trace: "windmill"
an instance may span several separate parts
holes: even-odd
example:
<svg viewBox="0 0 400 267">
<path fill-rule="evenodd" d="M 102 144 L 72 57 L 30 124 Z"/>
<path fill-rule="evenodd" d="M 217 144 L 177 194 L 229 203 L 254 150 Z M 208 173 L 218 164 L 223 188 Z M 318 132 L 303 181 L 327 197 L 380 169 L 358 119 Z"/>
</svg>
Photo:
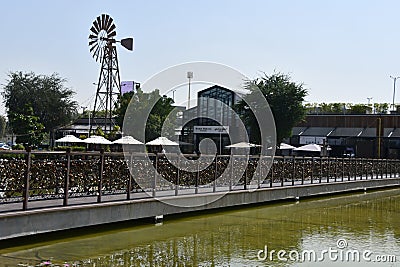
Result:
<svg viewBox="0 0 400 267">
<path fill-rule="evenodd" d="M 97 85 L 96 97 L 92 114 L 93 120 L 89 130 L 89 134 L 100 125 L 106 125 L 103 129 L 106 133 L 112 131 L 114 127 L 114 123 L 112 111 L 117 105 L 118 98 L 121 94 L 121 87 L 116 45 L 117 41 L 125 48 L 131 51 L 133 50 L 133 38 L 126 38 L 119 41 L 115 40 L 116 34 L 116 27 L 111 17 L 107 14 L 102 14 L 95 19 L 90 29 L 89 42 L 90 51 L 93 57 L 96 61 L 101 63 L 100 73 Z"/>
</svg>

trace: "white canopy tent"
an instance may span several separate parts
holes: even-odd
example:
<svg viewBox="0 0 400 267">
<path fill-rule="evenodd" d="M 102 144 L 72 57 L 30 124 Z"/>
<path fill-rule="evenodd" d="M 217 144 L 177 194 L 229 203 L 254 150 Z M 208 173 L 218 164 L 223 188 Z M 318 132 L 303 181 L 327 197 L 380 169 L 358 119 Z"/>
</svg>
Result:
<svg viewBox="0 0 400 267">
<path fill-rule="evenodd" d="M 123 136 L 123 137 L 114 141 L 113 144 L 132 145 L 142 145 L 143 143 L 131 136 Z"/>
<path fill-rule="evenodd" d="M 294 148 L 293 151 L 298 151 L 315 152 L 321 152 L 322 147 L 320 145 L 314 144 L 308 144 L 297 148 Z"/>
<path fill-rule="evenodd" d="M 146 145 L 159 146 L 178 146 L 180 145 L 176 142 L 170 140 L 166 137 L 159 137 L 155 139 L 146 143 Z"/>
<path fill-rule="evenodd" d="M 85 144 L 100 144 L 109 145 L 113 144 L 112 142 L 101 136 L 92 135 L 90 137 L 83 140 Z"/>
<path fill-rule="evenodd" d="M 55 142 L 60 143 L 84 143 L 84 140 L 78 138 L 73 135 L 67 135 L 59 139 L 55 140 Z"/>
<path fill-rule="evenodd" d="M 285 143 L 281 143 L 278 147 L 278 149 L 283 150 L 289 150 L 297 148 L 293 146 Z"/>
<path fill-rule="evenodd" d="M 254 144 L 247 142 L 238 142 L 240 143 L 232 144 L 224 147 L 229 148 L 246 148 L 261 147 L 261 145 Z"/>
</svg>

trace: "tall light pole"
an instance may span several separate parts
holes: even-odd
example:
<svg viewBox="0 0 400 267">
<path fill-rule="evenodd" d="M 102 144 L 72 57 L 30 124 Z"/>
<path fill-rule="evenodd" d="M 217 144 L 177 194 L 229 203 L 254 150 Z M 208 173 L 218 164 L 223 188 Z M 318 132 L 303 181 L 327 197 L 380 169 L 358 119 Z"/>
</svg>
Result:
<svg viewBox="0 0 400 267">
<path fill-rule="evenodd" d="M 173 97 L 172 97 L 175 104 L 175 100 L 174 97 L 175 93 L 176 89 L 174 89 L 173 91 L 172 89 L 172 95 Z"/>
<path fill-rule="evenodd" d="M 390 78 L 393 79 L 393 102 L 392 100 L 393 112 L 395 109 L 395 99 L 396 83 L 397 79 L 400 78 L 399 76 L 395 77 L 396 76 L 391 76 L 390 74 Z"/>
<path fill-rule="evenodd" d="M 193 73 L 194 72 L 191 71 L 187 72 L 187 78 L 189 79 L 188 88 L 188 109 L 190 109 L 190 102 L 191 86 L 190 88 L 191 84 L 190 84 L 192 77 L 193 79 Z"/>
</svg>

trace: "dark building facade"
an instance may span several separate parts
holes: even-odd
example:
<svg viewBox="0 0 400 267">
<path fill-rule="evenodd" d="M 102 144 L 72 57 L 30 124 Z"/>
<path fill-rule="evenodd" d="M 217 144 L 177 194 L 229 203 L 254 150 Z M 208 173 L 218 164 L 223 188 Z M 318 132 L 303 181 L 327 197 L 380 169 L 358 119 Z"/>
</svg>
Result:
<svg viewBox="0 0 400 267">
<path fill-rule="evenodd" d="M 185 151 L 188 152 L 199 152 L 199 146 L 201 141 L 206 138 L 212 139 L 212 141 L 216 144 L 218 153 L 221 154 L 229 153 L 229 150 L 224 147 L 231 144 L 229 134 L 235 133 L 234 134 L 242 135 L 238 129 L 238 121 L 239 119 L 232 109 L 235 103 L 236 103 L 241 99 L 239 94 L 227 88 L 215 85 L 198 92 L 197 106 L 183 112 L 183 120 L 180 141 L 193 144 L 192 151 Z"/>
<path fill-rule="evenodd" d="M 348 114 L 344 115 L 307 115 L 305 120 L 293 128 L 292 137 L 289 139 L 291 144 L 297 146 L 311 143 L 322 144 L 326 144 L 331 147 L 330 156 L 349 156 L 379 158 L 400 158 L 400 115 L 396 114 L 373 114 L 353 115 Z"/>
</svg>

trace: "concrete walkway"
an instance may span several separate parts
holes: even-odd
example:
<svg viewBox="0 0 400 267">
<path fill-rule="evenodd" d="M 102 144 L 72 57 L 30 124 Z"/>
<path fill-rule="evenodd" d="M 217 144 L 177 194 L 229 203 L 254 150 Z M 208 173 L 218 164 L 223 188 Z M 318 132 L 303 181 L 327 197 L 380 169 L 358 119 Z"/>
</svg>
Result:
<svg viewBox="0 0 400 267">
<path fill-rule="evenodd" d="M 101 203 L 97 203 L 97 197 L 75 198 L 69 199 L 70 206 L 62 206 L 62 199 L 56 200 L 30 201 L 26 211 L 21 211 L 22 203 L 0 204 L 0 240 L 30 235 L 110 223 L 175 214 L 184 213 L 262 203 L 272 201 L 290 199 L 297 200 L 302 198 L 329 194 L 350 192 L 373 189 L 395 187 L 400 186 L 400 178 L 364 179 L 349 180 L 333 182 L 332 178 L 329 184 L 326 179 L 321 181 L 315 179 L 313 184 L 309 181 L 302 185 L 300 181 L 296 181 L 294 187 L 291 181 L 286 181 L 282 187 L 280 183 L 273 183 L 273 187 L 269 187 L 269 184 L 265 184 L 259 189 L 252 185 L 245 191 L 241 185 L 228 192 L 229 187 L 216 187 L 216 192 L 213 192 L 213 188 L 200 188 L 198 194 L 194 194 L 194 189 L 183 189 L 178 191 L 178 196 L 175 196 L 175 190 L 157 191 L 155 199 L 143 192 L 131 194 L 131 199 L 126 201 L 126 195 L 103 196 Z"/>
<path fill-rule="evenodd" d="M 213 185 L 199 187 L 196 194 L 196 188 L 179 188 L 178 192 L 174 189 L 158 189 L 153 196 L 153 190 L 141 191 L 132 191 L 129 200 L 136 200 L 153 198 L 154 195 L 157 199 L 161 199 L 164 197 L 183 196 L 196 196 L 197 194 L 224 193 L 231 191 L 245 190 L 243 185 L 232 186 L 231 189 L 227 186 L 216 186 L 214 191 Z M 90 196 L 72 197 L 68 198 L 68 206 L 75 206 L 89 204 L 98 204 L 110 202 L 124 201 L 127 200 L 127 193 L 122 193 L 118 194 L 102 194 L 101 203 L 98 203 L 97 195 Z M 272 183 L 272 188 L 287 187 L 304 185 L 333 183 L 342 182 L 346 182 L 367 180 L 365 176 L 361 177 L 343 178 L 339 177 L 335 179 L 333 178 L 328 179 L 324 177 L 321 181 L 317 178 L 314 178 L 312 182 L 309 178 L 303 181 L 297 180 L 293 182 L 288 180 L 283 182 L 283 186 L 281 181 Z M 55 207 L 63 207 L 63 198 L 54 198 L 52 199 L 40 199 L 30 200 L 28 203 L 28 210 L 34 210 Z M 22 201 L 16 202 L 0 202 L 0 213 L 22 211 L 23 207 Z M 253 183 L 247 186 L 247 190 L 253 190 L 267 188 L 271 188 L 271 184 L 266 179 L 265 183 L 261 183 L 259 188 L 256 181 L 252 181 Z M 368 176 L 368 180 L 384 179 L 392 179 L 385 176 L 381 177 L 379 176 L 372 179 Z"/>
</svg>

